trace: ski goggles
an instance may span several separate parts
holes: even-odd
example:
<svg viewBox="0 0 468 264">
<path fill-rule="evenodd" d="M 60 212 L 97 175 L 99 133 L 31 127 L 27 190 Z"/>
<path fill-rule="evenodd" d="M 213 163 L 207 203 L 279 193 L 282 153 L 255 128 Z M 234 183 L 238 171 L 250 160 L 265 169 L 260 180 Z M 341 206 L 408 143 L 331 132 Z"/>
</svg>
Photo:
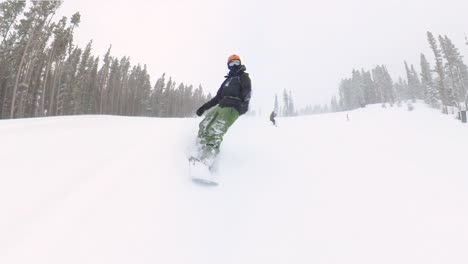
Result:
<svg viewBox="0 0 468 264">
<path fill-rule="evenodd" d="M 241 64 L 240 60 L 233 60 L 229 62 L 228 65 L 229 67 L 236 66 L 240 66 Z"/>
</svg>

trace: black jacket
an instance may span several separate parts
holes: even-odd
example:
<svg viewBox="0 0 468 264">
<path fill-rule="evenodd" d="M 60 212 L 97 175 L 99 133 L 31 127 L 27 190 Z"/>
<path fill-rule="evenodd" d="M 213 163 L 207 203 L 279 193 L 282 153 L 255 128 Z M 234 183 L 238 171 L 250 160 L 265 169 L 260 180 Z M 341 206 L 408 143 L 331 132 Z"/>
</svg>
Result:
<svg viewBox="0 0 468 264">
<path fill-rule="evenodd" d="M 276 113 L 273 111 L 270 115 L 270 121 L 274 122 L 275 121 Z"/>
<path fill-rule="evenodd" d="M 239 113 L 241 115 L 247 112 L 250 98 L 251 94 L 251 81 L 248 73 L 245 72 L 246 68 L 243 64 L 241 66 L 230 71 L 225 78 L 226 78 L 217 92 L 216 96 L 202 106 L 204 110 L 207 110 L 214 106 L 218 104 L 222 107 L 232 107 L 236 109 Z"/>
</svg>

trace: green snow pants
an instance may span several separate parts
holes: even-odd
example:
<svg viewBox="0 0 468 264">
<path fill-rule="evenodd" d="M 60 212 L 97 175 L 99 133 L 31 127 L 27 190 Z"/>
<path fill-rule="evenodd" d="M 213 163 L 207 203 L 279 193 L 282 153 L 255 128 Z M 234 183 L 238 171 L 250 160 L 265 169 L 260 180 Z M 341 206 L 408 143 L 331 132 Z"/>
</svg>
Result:
<svg viewBox="0 0 468 264">
<path fill-rule="evenodd" d="M 209 112 L 199 125 L 198 140 L 199 145 L 200 149 L 200 160 L 208 162 L 206 163 L 211 163 L 217 155 L 224 136 L 228 130 L 231 125 L 236 121 L 239 116 L 239 114 L 237 110 L 231 107 L 223 107 L 217 106 L 216 108 Z"/>
</svg>

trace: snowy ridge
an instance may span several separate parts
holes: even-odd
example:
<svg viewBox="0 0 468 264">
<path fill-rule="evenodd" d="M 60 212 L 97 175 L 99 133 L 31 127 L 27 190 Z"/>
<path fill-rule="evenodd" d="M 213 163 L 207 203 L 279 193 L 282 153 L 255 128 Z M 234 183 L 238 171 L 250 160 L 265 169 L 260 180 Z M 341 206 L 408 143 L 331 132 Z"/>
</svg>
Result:
<svg viewBox="0 0 468 264">
<path fill-rule="evenodd" d="M 306 117 L 278 118 L 279 127 L 273 127 L 266 118 L 241 117 L 226 135 L 217 166 L 221 185 L 209 188 L 193 184 L 188 177 L 187 157 L 200 119 L 168 119 L 103 116 L 80 116 L 0 121 L 0 263 L 185 263 L 203 264 L 220 263 L 393 263 L 439 263 L 468 264 L 468 168 L 465 154 L 468 147 L 468 126 L 417 103 L 415 111 L 409 112 L 402 108 L 382 108 L 376 105 L 349 112 L 350 122 L 346 121 L 346 112 Z"/>
</svg>

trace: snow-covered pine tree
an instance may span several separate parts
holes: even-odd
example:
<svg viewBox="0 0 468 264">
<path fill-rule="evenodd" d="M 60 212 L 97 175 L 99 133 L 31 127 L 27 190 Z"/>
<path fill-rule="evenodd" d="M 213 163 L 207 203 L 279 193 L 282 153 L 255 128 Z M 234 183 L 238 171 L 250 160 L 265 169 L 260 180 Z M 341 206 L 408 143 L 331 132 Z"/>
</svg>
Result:
<svg viewBox="0 0 468 264">
<path fill-rule="evenodd" d="M 428 31 L 427 34 L 428 41 L 435 58 L 436 65 L 435 66 L 435 72 L 437 73 L 438 77 L 436 81 L 436 86 L 441 100 L 442 106 L 442 112 L 446 114 L 448 114 L 448 105 L 449 105 L 447 93 L 446 83 L 445 79 L 446 79 L 441 52 L 434 37 L 432 33 Z"/>
<path fill-rule="evenodd" d="M 103 63 L 98 73 L 98 81 L 99 87 L 97 88 L 99 91 L 99 114 L 104 114 L 106 100 L 105 93 L 108 80 L 109 74 L 110 65 L 112 58 L 110 54 L 112 46 L 111 44 L 104 56 Z M 131 108 L 130 104 L 129 106 L 128 105 L 129 109 Z"/>
<path fill-rule="evenodd" d="M 157 80 L 151 92 L 150 98 L 151 114 L 153 116 L 159 117 L 161 114 L 161 105 L 163 92 L 165 85 L 165 73 L 163 73 L 161 77 Z"/>
<path fill-rule="evenodd" d="M 373 76 L 375 83 L 379 90 L 381 95 L 381 100 L 380 102 L 384 104 L 388 103 L 391 105 L 393 105 L 395 101 L 395 94 L 393 88 L 393 82 L 391 77 L 387 69 L 384 65 L 380 66 L 378 64 L 372 71 Z"/>
<path fill-rule="evenodd" d="M 459 108 L 458 98 L 460 97 L 460 87 L 459 75 L 457 71 L 456 66 L 459 54 L 457 54 L 458 52 L 451 42 L 447 37 L 445 38 L 439 35 L 439 41 L 443 57 L 445 58 L 444 68 L 446 76 L 445 80 L 447 92 L 447 96 L 448 102 L 450 106 L 456 106 Z"/>
<path fill-rule="evenodd" d="M 183 87 L 183 91 L 181 94 L 181 102 L 182 106 L 181 109 L 182 109 L 181 113 L 181 117 L 190 117 L 196 110 L 191 106 L 191 102 L 192 94 L 193 89 L 191 85 L 185 85 L 184 83 Z"/>
<path fill-rule="evenodd" d="M 439 94 L 437 89 L 436 89 L 434 81 L 432 77 L 431 67 L 424 54 L 421 54 L 420 58 L 421 72 L 421 85 L 423 90 L 425 102 L 429 104 L 433 107 L 438 107 L 439 98 Z"/>
<path fill-rule="evenodd" d="M 352 89 L 351 80 L 349 79 L 342 79 L 339 86 L 340 109 L 344 110 L 344 111 L 353 109 L 352 103 Z"/>
<path fill-rule="evenodd" d="M 274 107 L 273 109 L 276 114 L 280 113 L 279 112 L 279 107 L 278 98 L 277 94 L 275 94 Z"/>
<path fill-rule="evenodd" d="M 415 94 L 417 99 L 423 99 L 423 91 L 419 77 L 419 76 L 413 64 L 411 64 L 411 68 L 410 71 L 412 75 L 413 80 L 415 88 Z"/>
<path fill-rule="evenodd" d="M 408 99 L 412 101 L 414 103 L 416 99 L 421 99 L 422 97 L 421 86 L 419 78 L 417 73 L 413 65 L 410 66 L 412 67 L 408 67 L 408 65 L 406 61 L 404 63 L 407 76 L 407 94 L 405 98 L 403 99 Z"/>
<path fill-rule="evenodd" d="M 339 104 L 336 97 L 337 96 L 333 96 L 331 100 L 330 107 L 331 112 L 336 112 L 341 111 Z"/>
<path fill-rule="evenodd" d="M 416 87 L 414 79 L 412 74 L 410 70 L 406 61 L 404 63 L 407 76 L 407 81 L 408 85 L 407 94 L 401 97 L 403 97 L 403 99 L 408 99 L 412 101 L 413 102 L 415 102 L 416 96 Z M 401 83 L 402 80 L 400 78 L 399 82 Z"/>
<path fill-rule="evenodd" d="M 395 94 L 393 86 L 393 81 L 390 75 L 386 66 L 384 65 L 382 65 L 383 74 L 383 78 L 384 90 L 385 90 L 388 97 L 388 101 L 392 107 L 395 102 Z"/>
<path fill-rule="evenodd" d="M 395 96 L 398 107 L 400 107 L 402 103 L 402 101 L 407 100 L 410 98 L 409 93 L 409 88 L 407 82 L 401 77 L 399 77 L 398 82 L 397 81 L 394 85 L 395 92 Z"/>
<path fill-rule="evenodd" d="M 89 78 L 90 69 L 89 68 L 89 60 L 91 55 L 91 51 L 92 41 L 90 41 L 83 52 L 78 67 L 76 76 L 75 81 L 72 85 L 73 109 L 73 114 L 84 114 L 84 106 L 83 108 L 84 103 L 86 87 L 87 86 L 86 82 Z"/>
<path fill-rule="evenodd" d="M 296 115 L 295 110 L 295 108 L 292 95 L 292 91 L 290 90 L 289 89 L 288 104 L 289 116 L 293 116 Z"/>
<path fill-rule="evenodd" d="M 118 105 L 116 114 L 122 115 L 126 115 L 128 112 L 128 104 L 127 104 L 129 96 L 129 84 L 128 80 L 129 78 L 128 73 L 130 69 L 131 65 L 130 64 L 130 58 L 128 57 L 123 57 L 120 61 L 120 76 L 121 78 L 120 83 L 120 87 L 117 87 L 118 93 L 117 103 Z"/>
<path fill-rule="evenodd" d="M 95 88 L 98 87 L 98 79 L 97 77 L 98 73 L 99 57 L 96 57 L 92 63 L 92 67 L 90 77 L 88 91 L 88 96 L 86 103 L 87 107 L 86 110 L 86 114 L 94 114 L 98 112 L 98 105 L 99 91 Z M 123 87 L 124 91 L 127 91 L 128 87 L 128 75 L 126 75 L 125 78 Z M 127 66 L 126 64 L 126 67 L 127 73 L 130 66 L 129 61 Z M 125 114 L 125 107 L 123 110 Z"/>
<path fill-rule="evenodd" d="M 371 71 L 364 71 L 364 69 L 361 70 L 362 84 L 362 88 L 364 96 L 365 104 L 374 104 L 378 102 L 378 100 L 376 88 L 370 72 Z"/>
<path fill-rule="evenodd" d="M 450 39 L 446 36 L 440 38 L 440 41 L 444 43 L 444 47 L 443 52 L 446 62 L 445 66 L 447 73 L 451 75 L 453 86 L 455 96 L 456 94 L 457 106 L 460 102 L 464 102 L 466 99 L 467 90 L 468 86 L 468 74 L 467 67 L 463 60 L 463 57 Z"/>
<path fill-rule="evenodd" d="M 289 97 L 288 93 L 285 88 L 283 91 L 283 105 L 282 116 L 288 116 L 290 115 L 289 102 Z"/>
<path fill-rule="evenodd" d="M 354 108 L 363 107 L 367 104 L 366 103 L 364 92 L 364 87 L 362 77 L 360 71 L 353 69 L 352 74 L 352 78 L 353 94 L 354 94 L 353 98 L 353 102 Z"/>
</svg>

